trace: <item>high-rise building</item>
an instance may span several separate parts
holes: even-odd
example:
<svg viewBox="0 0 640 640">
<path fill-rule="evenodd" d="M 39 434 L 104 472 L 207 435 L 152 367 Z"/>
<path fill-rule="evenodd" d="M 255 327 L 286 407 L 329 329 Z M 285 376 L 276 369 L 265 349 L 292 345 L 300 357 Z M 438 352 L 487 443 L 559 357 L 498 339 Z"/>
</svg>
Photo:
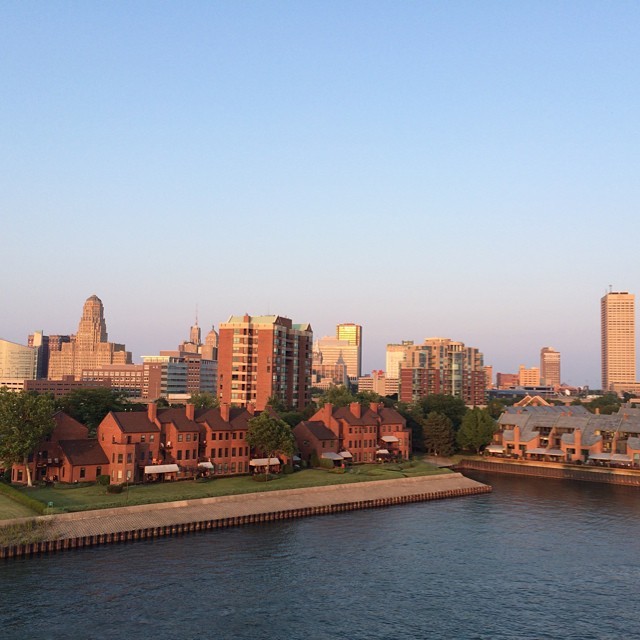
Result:
<svg viewBox="0 0 640 640">
<path fill-rule="evenodd" d="M 37 359 L 37 366 L 36 379 L 48 379 L 49 357 L 50 352 L 60 351 L 62 343 L 71 343 L 71 335 L 44 335 L 43 331 L 36 331 L 28 336 L 28 346 L 36 348 L 38 354 Z"/>
<path fill-rule="evenodd" d="M 540 369 L 537 367 L 526 368 L 525 365 L 520 365 L 518 375 L 518 382 L 519 386 L 524 387 L 536 387 L 540 385 Z"/>
<path fill-rule="evenodd" d="M 540 354 L 540 384 L 544 386 L 559 387 L 561 383 L 561 354 L 552 347 L 542 347 Z"/>
<path fill-rule="evenodd" d="M 486 391 L 486 377 L 483 361 L 483 355 L 476 347 L 466 347 L 464 343 L 453 341 L 447 338 L 430 338 L 420 345 L 407 345 L 405 358 L 400 371 L 400 386 L 399 399 L 407 403 L 432 394 L 444 394 L 462 398 L 467 405 L 476 406 L 484 404 Z"/>
<path fill-rule="evenodd" d="M 357 380 L 353 380 L 353 373 L 356 369 L 359 356 L 359 347 L 345 339 L 340 339 L 332 337 L 323 337 L 314 344 L 312 368 L 313 386 L 324 388 L 331 385 L 344 385 L 348 387 L 351 383 L 355 387 Z"/>
<path fill-rule="evenodd" d="M 391 378 L 399 379 L 401 366 L 405 359 L 407 348 L 413 345 L 414 341 L 403 341 L 398 344 L 387 344 L 386 349 L 386 366 L 385 371 L 386 377 Z"/>
<path fill-rule="evenodd" d="M 254 405 L 257 410 L 263 410 L 271 397 L 276 398 L 286 406 L 301 409 L 310 402 L 312 347 L 313 334 L 310 324 L 293 324 L 290 319 L 276 315 L 260 316 L 232 316 L 219 326 L 218 362 L 218 393 L 221 403 L 239 406 Z"/>
<path fill-rule="evenodd" d="M 611 391 L 613 384 L 617 385 L 636 382 L 636 350 L 635 327 L 635 296 L 627 292 L 610 292 L 601 297 L 601 352 L 602 374 L 602 391 Z"/>
<path fill-rule="evenodd" d="M 37 349 L 32 347 L 27 346 L 0 339 L 0 387 L 3 380 L 7 382 L 11 380 L 22 382 L 27 379 L 31 380 L 36 378 L 37 364 Z"/>
<path fill-rule="evenodd" d="M 124 364 L 131 364 L 131 353 L 126 351 L 125 345 L 108 342 L 108 337 L 102 301 L 94 295 L 86 300 L 77 332 L 68 343 L 62 343 L 60 351 L 54 351 L 50 349 L 48 378 L 55 380 L 59 380 L 68 375 L 73 375 L 76 380 L 81 379 L 83 369 L 90 369 L 101 365 Z"/>
<path fill-rule="evenodd" d="M 356 385 L 358 379 L 361 375 L 362 365 L 362 326 L 352 323 L 343 323 L 336 326 L 336 339 L 342 341 L 346 341 L 350 346 L 355 348 L 353 352 L 349 352 L 349 357 L 345 353 L 343 356 L 347 366 L 347 372 L 351 381 Z"/>
</svg>

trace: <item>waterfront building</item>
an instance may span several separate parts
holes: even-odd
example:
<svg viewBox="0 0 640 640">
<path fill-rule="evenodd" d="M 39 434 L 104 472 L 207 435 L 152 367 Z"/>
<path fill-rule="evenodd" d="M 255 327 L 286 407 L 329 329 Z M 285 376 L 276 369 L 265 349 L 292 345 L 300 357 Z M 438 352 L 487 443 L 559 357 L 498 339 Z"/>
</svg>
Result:
<svg viewBox="0 0 640 640">
<path fill-rule="evenodd" d="M 221 403 L 245 407 L 251 404 L 258 410 L 263 410 L 267 405 L 269 399 L 275 397 L 287 407 L 302 409 L 310 402 L 310 395 L 313 333 L 310 324 L 293 324 L 290 319 L 278 315 L 260 316 L 231 316 L 227 322 L 219 325 L 218 366 L 218 395 Z"/>
<path fill-rule="evenodd" d="M 108 472 L 108 460 L 97 439 L 88 439 L 88 428 L 61 411 L 53 415 L 55 426 L 51 434 L 38 445 L 28 460 L 32 481 L 58 481 L 67 483 L 80 482 L 95 482 L 100 475 Z M 27 482 L 26 467 L 22 464 L 15 464 L 12 468 L 12 482 L 22 484 Z"/>
<path fill-rule="evenodd" d="M 615 414 L 609 415 L 591 414 L 582 406 L 549 406 L 531 404 L 527 406 L 508 407 L 498 420 L 498 429 L 486 451 L 490 454 L 543 462 L 575 462 L 596 465 L 612 465 L 631 467 L 640 467 L 640 409 L 624 406 Z"/>
<path fill-rule="evenodd" d="M 357 384 L 357 380 L 361 376 L 362 366 L 362 326 L 354 323 L 343 323 L 336 326 L 336 339 L 340 341 L 345 341 L 352 349 L 342 353 L 346 364 L 348 375 L 353 384 Z"/>
<path fill-rule="evenodd" d="M 77 332 L 68 343 L 62 343 L 60 351 L 49 351 L 48 378 L 58 380 L 69 374 L 80 381 L 83 369 L 88 369 L 103 365 L 116 365 L 131 364 L 131 353 L 127 351 L 124 345 L 108 342 L 108 336 L 102 301 L 95 294 L 85 301 L 81 318 Z"/>
<path fill-rule="evenodd" d="M 561 384 L 561 354 L 552 347 L 543 347 L 540 352 L 540 385 L 551 386 L 555 388 L 559 388 Z"/>
<path fill-rule="evenodd" d="M 395 409 L 384 407 L 383 403 L 372 403 L 366 406 L 356 402 L 346 407 L 335 407 L 328 402 L 308 420 L 300 423 L 294 428 L 294 435 L 303 460 L 310 462 L 314 453 L 320 458 L 326 458 L 340 464 L 344 462 L 367 463 L 397 459 L 408 459 L 411 453 L 411 430 L 406 427 L 406 421 Z M 328 435 L 333 433 L 333 439 Z"/>
<path fill-rule="evenodd" d="M 610 291 L 601 298 L 601 346 L 602 388 L 603 392 L 611 391 L 613 385 L 622 390 L 626 384 L 634 384 L 636 380 L 636 349 L 635 326 L 635 296 L 627 292 L 616 292 Z"/>
<path fill-rule="evenodd" d="M 404 360 L 401 366 L 399 399 L 404 402 L 413 402 L 423 397 L 433 394 L 445 394 L 460 398 L 468 405 L 476 406 L 485 404 L 486 386 L 486 378 L 482 354 L 476 347 L 467 347 L 461 342 L 457 342 L 447 338 L 429 338 L 419 345 L 407 345 Z"/>
<path fill-rule="evenodd" d="M 37 351 L 35 348 L 8 341 L 0 338 L 0 385 L 2 385 L 2 380 L 16 380 L 35 379 L 37 368 Z"/>
</svg>

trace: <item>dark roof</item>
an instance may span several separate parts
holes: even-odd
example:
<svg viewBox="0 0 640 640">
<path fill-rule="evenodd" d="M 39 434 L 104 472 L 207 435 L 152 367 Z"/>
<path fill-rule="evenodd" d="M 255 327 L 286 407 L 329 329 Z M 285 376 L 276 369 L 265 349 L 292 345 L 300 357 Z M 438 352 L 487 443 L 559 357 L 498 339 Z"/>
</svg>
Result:
<svg viewBox="0 0 640 640">
<path fill-rule="evenodd" d="M 300 424 L 303 424 L 313 436 L 319 440 L 335 440 L 338 438 L 323 422 L 319 421 L 304 421 Z"/>
<path fill-rule="evenodd" d="M 110 462 L 102 449 L 97 439 L 80 439 L 78 440 L 63 440 L 58 443 L 64 455 L 72 465 L 106 465 Z"/>
<path fill-rule="evenodd" d="M 157 413 L 158 421 L 162 424 L 172 423 L 179 431 L 199 431 L 200 429 L 199 425 L 193 420 L 187 418 L 184 408 L 168 408 Z"/>
<path fill-rule="evenodd" d="M 370 424 L 365 421 L 355 416 L 351 412 L 349 407 L 340 407 L 334 409 L 333 414 L 334 419 L 341 419 L 349 424 L 356 425 L 365 425 Z"/>
<path fill-rule="evenodd" d="M 381 419 L 381 424 L 406 424 L 406 422 L 402 415 L 393 408 L 385 407 L 379 410 L 379 414 Z"/>
<path fill-rule="evenodd" d="M 257 411 L 252 415 L 246 408 L 240 407 L 231 407 L 229 410 L 229 421 L 224 421 L 221 415 L 220 408 L 216 408 L 208 409 L 203 412 L 198 412 L 196 420 L 200 423 L 206 423 L 212 431 L 227 430 L 248 430 L 248 421 L 257 416 L 262 412 Z M 270 408 L 264 410 L 268 412 L 274 417 L 278 417 L 277 413 Z"/>
<path fill-rule="evenodd" d="M 84 425 L 64 412 L 62 411 L 57 411 L 53 416 L 56 426 L 54 429 L 54 436 L 56 427 L 63 427 L 67 429 L 73 428 L 78 436 L 84 435 L 85 437 L 88 433 L 88 428 Z"/>
<path fill-rule="evenodd" d="M 132 411 L 130 412 L 110 412 L 119 428 L 126 433 L 149 433 L 147 432 L 158 433 L 160 429 L 154 422 L 150 421 L 146 412 Z"/>
</svg>

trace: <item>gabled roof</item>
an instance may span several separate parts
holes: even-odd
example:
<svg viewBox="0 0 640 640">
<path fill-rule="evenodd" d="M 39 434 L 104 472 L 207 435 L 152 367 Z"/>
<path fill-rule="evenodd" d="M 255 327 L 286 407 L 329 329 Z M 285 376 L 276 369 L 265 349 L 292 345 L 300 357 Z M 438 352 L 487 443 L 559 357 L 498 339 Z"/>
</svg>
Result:
<svg viewBox="0 0 640 640">
<path fill-rule="evenodd" d="M 227 422 L 222 418 L 220 408 L 216 408 L 208 409 L 198 414 L 196 418 L 197 422 L 201 424 L 207 424 L 212 431 L 229 430 L 248 430 L 248 421 L 260 413 L 251 414 L 246 408 L 238 407 L 231 407 L 229 410 L 229 421 Z"/>
<path fill-rule="evenodd" d="M 337 420 L 341 419 L 349 424 L 353 425 L 362 426 L 372 424 L 366 421 L 361 418 L 354 416 L 349 407 L 338 407 L 333 409 L 333 413 L 332 414 L 333 418 Z"/>
<path fill-rule="evenodd" d="M 308 430 L 316 439 L 321 440 L 336 440 L 339 438 L 321 421 L 303 421 L 301 424 L 305 426 Z"/>
<path fill-rule="evenodd" d="M 53 416 L 56 426 L 54 429 L 54 435 L 56 427 L 63 427 L 67 429 L 71 428 L 78 433 L 78 436 L 84 435 L 85 437 L 88 433 L 88 428 L 84 425 L 67 414 L 62 411 L 57 411 Z"/>
<path fill-rule="evenodd" d="M 381 419 L 381 424 L 407 424 L 404 418 L 399 412 L 392 408 L 384 407 L 379 410 L 379 414 Z"/>
<path fill-rule="evenodd" d="M 161 430 L 154 422 L 150 421 L 146 412 L 128 412 L 109 412 L 118 426 L 124 433 L 156 433 Z"/>
<path fill-rule="evenodd" d="M 74 440 L 63 440 L 58 443 L 64 455 L 73 466 L 90 465 L 107 465 L 109 461 L 97 439 L 78 439 Z"/>
<path fill-rule="evenodd" d="M 178 431 L 199 431 L 200 427 L 194 420 L 190 420 L 186 415 L 184 408 L 167 408 L 157 413 L 157 419 L 162 425 L 172 423 Z"/>
</svg>

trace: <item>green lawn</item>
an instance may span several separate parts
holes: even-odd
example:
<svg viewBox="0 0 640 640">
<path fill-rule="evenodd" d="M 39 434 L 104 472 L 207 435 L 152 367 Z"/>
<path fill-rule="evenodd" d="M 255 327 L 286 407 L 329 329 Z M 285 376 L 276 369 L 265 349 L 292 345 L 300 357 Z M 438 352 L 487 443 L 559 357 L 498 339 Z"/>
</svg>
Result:
<svg viewBox="0 0 640 640">
<path fill-rule="evenodd" d="M 208 497 L 339 484 L 448 473 L 424 462 L 416 462 L 411 464 L 361 465 L 354 467 L 352 471 L 345 473 L 339 473 L 318 469 L 305 470 L 289 475 L 282 475 L 276 479 L 267 483 L 258 483 L 248 476 L 225 478 L 217 478 L 207 481 L 196 481 L 192 480 L 141 485 L 133 485 L 121 494 L 108 494 L 105 487 L 99 485 L 79 486 L 59 484 L 52 488 L 41 487 L 21 490 L 30 496 L 45 503 L 54 502 L 53 512 L 65 512 L 201 498 Z"/>
<path fill-rule="evenodd" d="M 0 494 L 0 520 L 26 517 L 38 515 L 35 511 L 15 501 L 4 495 Z"/>
</svg>

